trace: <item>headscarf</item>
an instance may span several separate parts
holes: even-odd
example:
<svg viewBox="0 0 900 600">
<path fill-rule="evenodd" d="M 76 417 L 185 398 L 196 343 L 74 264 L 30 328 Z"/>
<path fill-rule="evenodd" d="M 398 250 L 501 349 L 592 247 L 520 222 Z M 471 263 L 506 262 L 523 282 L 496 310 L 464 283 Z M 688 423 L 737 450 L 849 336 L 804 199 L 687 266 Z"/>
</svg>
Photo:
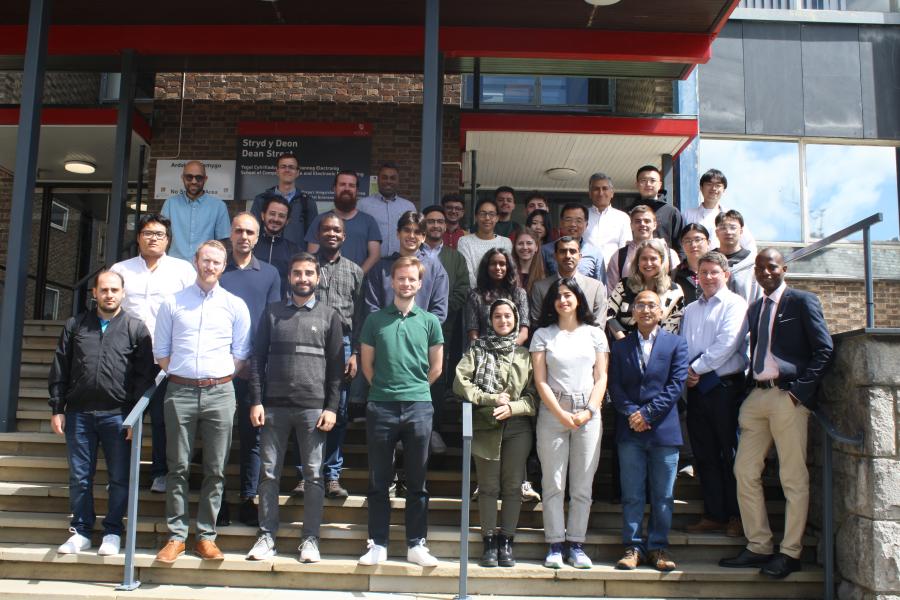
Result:
<svg viewBox="0 0 900 600">
<path fill-rule="evenodd" d="M 512 330 L 508 335 L 500 336 L 493 330 L 492 319 L 489 319 L 487 335 L 475 339 L 471 344 L 475 366 L 475 371 L 473 380 L 478 387 L 488 393 L 498 393 L 502 391 L 504 382 L 500 380 L 500 359 L 511 353 L 515 350 L 519 329 L 519 314 L 514 302 L 506 298 L 501 298 L 494 301 L 490 306 L 489 315 L 492 316 L 496 307 L 502 304 L 511 307 L 514 317 L 514 325 Z"/>
</svg>

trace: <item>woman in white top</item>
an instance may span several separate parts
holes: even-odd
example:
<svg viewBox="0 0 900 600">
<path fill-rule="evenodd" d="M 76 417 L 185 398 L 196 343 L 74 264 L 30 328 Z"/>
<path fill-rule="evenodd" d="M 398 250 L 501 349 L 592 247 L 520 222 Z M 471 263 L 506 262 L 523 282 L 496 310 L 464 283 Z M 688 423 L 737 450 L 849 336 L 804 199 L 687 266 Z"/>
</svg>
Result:
<svg viewBox="0 0 900 600">
<path fill-rule="evenodd" d="M 537 420 L 537 448 L 543 472 L 543 514 L 545 537 L 550 546 L 544 565 L 551 568 L 561 568 L 563 564 L 563 542 L 568 542 L 567 560 L 576 568 L 589 568 L 593 565 L 583 548 L 590 514 L 592 483 L 599 462 L 602 427 L 600 409 L 607 385 L 608 344 L 602 329 L 595 326 L 590 304 L 574 279 L 564 278 L 554 283 L 549 289 L 542 306 L 540 328 L 535 333 L 530 346 L 536 387 L 542 403 Z M 564 512 L 564 498 L 567 476 L 569 481 L 569 512 L 567 521 Z"/>
<path fill-rule="evenodd" d="M 499 248 L 509 253 L 513 252 L 511 239 L 496 234 L 495 230 L 498 219 L 498 210 L 496 202 L 492 199 L 483 199 L 476 205 L 475 214 L 476 231 L 459 239 L 457 246 L 457 250 L 464 258 L 468 267 L 470 286 L 472 288 L 476 287 L 478 271 L 482 258 L 488 251 L 494 248 Z"/>
</svg>

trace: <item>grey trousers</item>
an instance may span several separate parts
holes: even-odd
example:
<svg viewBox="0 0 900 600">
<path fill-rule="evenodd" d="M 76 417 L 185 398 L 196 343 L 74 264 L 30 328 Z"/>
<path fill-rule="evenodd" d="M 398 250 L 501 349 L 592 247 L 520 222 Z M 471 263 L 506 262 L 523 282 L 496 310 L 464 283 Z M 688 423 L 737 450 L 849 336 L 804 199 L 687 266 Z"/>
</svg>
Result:
<svg viewBox="0 0 900 600">
<path fill-rule="evenodd" d="M 474 456 L 479 494 L 478 501 L 482 536 L 494 535 L 497 523 L 497 500 L 499 495 L 502 501 L 500 512 L 500 533 L 507 536 L 514 536 L 517 526 L 522 502 L 521 485 L 525 477 L 526 463 L 532 447 L 533 430 L 530 417 L 511 417 L 504 426 L 501 447 L 501 458 L 497 460 L 490 460 Z"/>
<path fill-rule="evenodd" d="M 585 542 L 592 501 L 592 482 L 599 463 L 602 423 L 599 413 L 578 429 L 572 430 L 565 428 L 552 413 L 542 405 L 539 410 L 536 435 L 538 455 L 542 466 L 542 493 L 545 539 L 548 543 Z M 559 402 L 562 409 L 572 413 L 585 408 L 589 399 L 588 394 L 561 395 Z M 564 498 L 567 476 L 569 480 L 569 511 L 567 520 L 564 511 Z"/>
<path fill-rule="evenodd" d="M 225 466 L 231 444 L 232 430 L 235 411 L 235 398 L 233 386 L 230 382 L 207 388 L 180 385 L 169 381 L 164 402 L 164 417 L 167 435 L 167 462 L 168 466 L 166 507 L 167 523 L 171 540 L 184 541 L 188 534 L 188 478 L 196 435 L 199 430 L 203 443 L 203 476 L 197 514 L 197 540 L 216 540 L 215 524 L 221 505 L 225 479 Z"/>
<path fill-rule="evenodd" d="M 274 540 L 279 526 L 279 488 L 285 453 L 291 437 L 295 432 L 303 459 L 303 478 L 305 485 L 302 535 L 319 537 L 320 526 L 322 519 L 324 498 L 323 469 L 323 452 L 327 433 L 315 427 L 322 409 L 302 409 L 283 407 L 265 407 L 265 421 L 260 434 L 260 475 L 257 489 L 259 501 L 259 535 L 269 534 Z"/>
</svg>

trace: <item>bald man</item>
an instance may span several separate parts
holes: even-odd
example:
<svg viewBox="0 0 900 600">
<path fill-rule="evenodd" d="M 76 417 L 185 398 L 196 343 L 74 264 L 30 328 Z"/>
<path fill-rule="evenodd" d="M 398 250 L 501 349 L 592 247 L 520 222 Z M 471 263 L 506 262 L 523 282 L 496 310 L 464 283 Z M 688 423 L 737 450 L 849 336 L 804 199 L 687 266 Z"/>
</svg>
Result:
<svg viewBox="0 0 900 600">
<path fill-rule="evenodd" d="M 172 237 L 168 255 L 192 262 L 196 251 L 204 241 L 213 239 L 223 241 L 229 237 L 230 227 L 228 211 L 223 201 L 215 196 L 206 193 L 204 189 L 207 178 L 205 166 L 201 161 L 192 160 L 185 163 L 181 177 L 184 188 L 180 193 L 167 199 L 160 213 L 171 221 Z"/>
</svg>

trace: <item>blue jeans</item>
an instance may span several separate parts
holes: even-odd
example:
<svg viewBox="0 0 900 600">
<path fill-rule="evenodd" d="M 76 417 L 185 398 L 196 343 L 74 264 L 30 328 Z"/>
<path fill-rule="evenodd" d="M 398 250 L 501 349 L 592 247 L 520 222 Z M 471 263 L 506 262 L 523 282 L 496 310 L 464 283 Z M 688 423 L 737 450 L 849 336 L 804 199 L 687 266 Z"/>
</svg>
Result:
<svg viewBox="0 0 900 600">
<path fill-rule="evenodd" d="M 342 384 L 338 409 L 334 427 L 327 434 L 324 452 L 324 481 L 339 480 L 344 463 L 343 446 L 346 436 L 348 420 L 348 396 L 350 385 L 346 380 Z M 350 357 L 352 350 L 349 336 L 343 336 L 344 360 L 346 364 Z M 303 460 L 302 451 L 298 451 L 298 461 L 296 468 L 298 479 L 304 479 L 303 470 Z M 299 438 L 295 437 L 293 442 L 296 448 L 303 448 L 303 444 L 299 443 Z"/>
<path fill-rule="evenodd" d="M 239 457 L 239 463 L 240 495 L 241 499 L 254 498 L 257 494 L 257 487 L 260 471 L 260 428 L 251 425 L 249 415 L 250 407 L 249 383 L 246 379 L 234 378 L 233 382 L 236 401 L 236 409 L 238 413 L 238 433 L 240 442 Z"/>
<path fill-rule="evenodd" d="M 93 487 L 98 455 L 98 445 L 102 446 L 104 456 L 107 464 L 109 487 L 109 506 L 103 522 L 104 535 L 113 534 L 121 536 L 123 532 L 122 520 L 127 508 L 129 473 L 130 442 L 125 440 L 125 432 L 122 426 L 125 416 L 119 413 L 66 412 L 65 417 L 65 434 L 70 472 L 69 483 L 70 507 L 72 514 L 70 526 L 83 536 L 90 538 L 96 518 L 94 510 Z"/>
<path fill-rule="evenodd" d="M 668 534 L 671 527 L 674 500 L 673 491 L 677 470 L 679 451 L 678 446 L 658 446 L 645 441 L 637 441 L 629 439 L 618 442 L 622 495 L 623 526 L 622 533 L 623 542 L 626 547 L 635 547 L 644 553 L 652 550 L 668 548 Z M 646 539 L 642 535 L 642 525 L 646 496 L 646 484 L 649 480 L 650 490 L 650 515 Z"/>
</svg>

